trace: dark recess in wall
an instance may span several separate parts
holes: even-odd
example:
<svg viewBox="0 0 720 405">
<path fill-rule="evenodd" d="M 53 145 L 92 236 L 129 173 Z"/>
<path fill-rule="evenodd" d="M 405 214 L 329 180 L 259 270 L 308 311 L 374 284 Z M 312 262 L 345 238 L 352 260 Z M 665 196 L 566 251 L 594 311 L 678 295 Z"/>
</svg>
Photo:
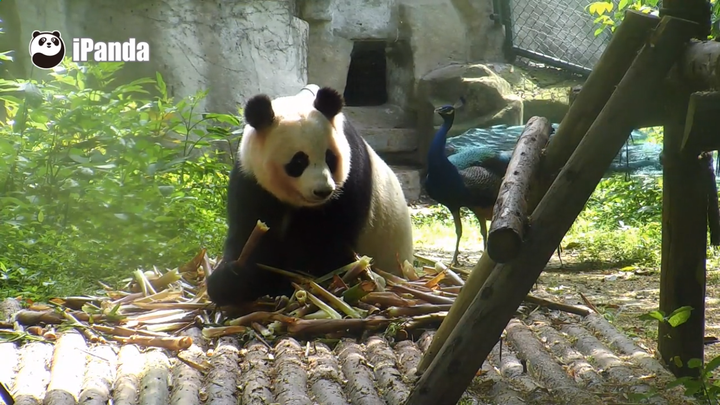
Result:
<svg viewBox="0 0 720 405">
<path fill-rule="evenodd" d="M 353 47 L 344 95 L 347 106 L 375 106 L 384 104 L 388 101 L 387 82 L 387 66 L 385 50 L 387 44 L 382 41 L 356 41 Z"/>
</svg>

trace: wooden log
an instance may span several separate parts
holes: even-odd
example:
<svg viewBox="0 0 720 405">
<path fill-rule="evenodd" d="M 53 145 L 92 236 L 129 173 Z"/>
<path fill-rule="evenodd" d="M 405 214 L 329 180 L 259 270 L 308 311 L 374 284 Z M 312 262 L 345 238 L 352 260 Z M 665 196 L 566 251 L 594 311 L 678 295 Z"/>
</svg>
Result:
<svg viewBox="0 0 720 405">
<path fill-rule="evenodd" d="M 491 259 L 498 263 L 504 263 L 516 257 L 521 248 L 527 222 L 528 213 L 527 208 L 527 196 L 530 184 L 538 178 L 537 172 L 542 151 L 548 141 L 552 128 L 551 123 L 544 117 L 530 117 L 515 147 L 504 178 L 500 187 L 498 197 L 495 204 L 491 227 L 488 237 L 488 253 Z"/>
<path fill-rule="evenodd" d="M 708 227 L 710 231 L 710 244 L 713 246 L 720 246 L 720 207 L 718 199 L 718 191 L 712 154 L 708 152 L 703 154 L 703 159 L 706 165 L 706 174 L 705 178 L 707 186 L 708 204 L 707 209 Z"/>
<path fill-rule="evenodd" d="M 407 405 L 456 403 L 493 347 L 525 296 L 530 290 L 561 240 L 585 205 L 596 186 L 633 129 L 633 107 L 642 104 L 653 97 L 657 82 L 663 79 L 678 58 L 696 27 L 692 22 L 669 17 L 663 19 L 657 27 L 648 44 L 643 48 L 578 147 L 560 173 L 531 216 L 532 220 L 520 257 L 510 263 L 498 265 L 487 280 L 443 345 L 409 397 Z M 579 98 L 573 106 L 581 106 Z"/>
<path fill-rule="evenodd" d="M 693 109 L 688 100 L 693 100 L 685 89 L 677 89 L 675 97 L 668 99 L 668 109 L 669 123 L 664 127 L 663 168 L 662 256 L 661 263 L 660 300 L 659 309 L 668 315 L 682 306 L 690 306 L 692 310 L 686 322 L 673 328 L 668 322 L 659 322 L 658 348 L 662 358 L 676 376 L 697 376 L 700 370 L 687 367 L 687 361 L 694 358 L 703 359 L 704 351 L 705 287 L 705 270 L 707 231 L 707 184 L 705 180 L 706 167 L 698 157 L 698 152 L 691 149 L 680 151 L 686 127 L 697 128 L 689 118 Z M 696 136 L 691 133 L 686 138 L 692 139 Z"/>
<path fill-rule="evenodd" d="M 553 310 L 561 311 L 570 313 L 582 316 L 586 316 L 592 312 L 582 307 L 575 306 L 552 301 L 533 296 L 529 294 L 524 298 L 524 301 L 530 303 L 547 308 Z"/>
<path fill-rule="evenodd" d="M 645 42 L 650 31 L 655 28 L 659 20 L 656 16 L 628 10 L 622 24 L 618 27 L 600 59 L 589 76 L 576 100 L 569 109 L 557 132 L 547 146 L 541 165 L 540 173 L 550 179 L 538 182 L 538 187 L 533 189 L 528 204 L 528 210 L 532 211 L 545 193 L 557 173 L 566 162 L 606 103 Z M 433 360 L 495 266 L 495 263 L 485 251 L 468 278 L 465 285 L 445 319 L 438 329 L 430 347 L 424 355 L 418 368 L 419 373 L 424 372 Z"/>
<path fill-rule="evenodd" d="M 693 41 L 687 48 L 683 56 L 682 61 L 678 66 L 678 72 L 680 79 L 687 88 L 692 91 L 697 90 L 717 89 L 720 88 L 720 43 L 715 41 Z"/>
<path fill-rule="evenodd" d="M 582 389 L 570 379 L 567 373 L 544 348 L 542 344 L 528 327 L 519 320 L 513 319 L 507 324 L 507 339 L 526 361 L 528 373 L 542 383 L 545 388 L 553 392 L 557 399 L 566 404 L 593 404 L 600 405 L 604 403 L 601 399 L 586 390 Z"/>
<path fill-rule="evenodd" d="M 680 149 L 681 153 L 691 155 L 689 154 L 699 155 L 701 152 L 720 149 L 720 134 L 717 129 L 717 116 L 720 111 L 720 92 L 696 92 L 691 94 L 686 110 L 688 114 L 683 118 L 685 119 L 684 128 Z"/>
</svg>

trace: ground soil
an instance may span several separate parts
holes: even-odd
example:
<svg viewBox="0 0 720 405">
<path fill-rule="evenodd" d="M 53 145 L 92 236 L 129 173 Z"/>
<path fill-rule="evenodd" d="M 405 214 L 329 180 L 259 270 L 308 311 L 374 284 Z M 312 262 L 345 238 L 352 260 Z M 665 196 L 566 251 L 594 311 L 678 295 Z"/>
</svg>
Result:
<svg viewBox="0 0 720 405">
<path fill-rule="evenodd" d="M 657 324 L 639 319 L 642 314 L 658 309 L 660 276 L 659 269 L 615 268 L 598 270 L 598 266 L 593 266 L 579 262 L 574 256 L 572 251 L 564 250 L 561 256 L 562 264 L 557 255 L 552 258 L 535 287 L 556 296 L 558 300 L 584 305 L 580 292 L 614 325 L 634 340 L 640 346 L 657 357 Z M 706 341 L 714 341 L 720 338 L 720 277 L 720 271 L 716 268 L 708 268 L 708 278 L 706 305 Z M 445 238 L 442 242 L 424 243 L 420 240 L 416 244 L 416 252 L 421 255 L 442 260 L 446 265 L 451 262 L 454 246 L 451 239 Z M 474 232 L 465 228 L 460 247 L 460 259 L 462 267 L 470 270 L 479 259 L 482 253 L 482 243 L 478 240 L 470 240 Z M 720 355 L 720 343 L 708 343 L 705 348 L 705 360 L 708 361 Z M 418 210 L 427 207 L 427 202 L 422 202 L 411 209 Z"/>
</svg>

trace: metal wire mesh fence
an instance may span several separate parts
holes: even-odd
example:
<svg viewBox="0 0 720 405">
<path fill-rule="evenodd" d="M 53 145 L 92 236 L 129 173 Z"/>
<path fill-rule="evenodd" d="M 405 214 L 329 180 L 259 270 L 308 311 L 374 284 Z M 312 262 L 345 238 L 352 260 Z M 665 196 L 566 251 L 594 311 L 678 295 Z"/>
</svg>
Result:
<svg viewBox="0 0 720 405">
<path fill-rule="evenodd" d="M 519 56 L 582 74 L 588 74 L 598 60 L 610 38 L 609 33 L 605 32 L 598 36 L 594 35 L 595 27 L 593 23 L 594 19 L 585 9 L 592 0 L 503 0 L 505 3 L 503 8 L 508 12 L 511 29 L 509 29 L 506 48 L 514 56 Z"/>
</svg>

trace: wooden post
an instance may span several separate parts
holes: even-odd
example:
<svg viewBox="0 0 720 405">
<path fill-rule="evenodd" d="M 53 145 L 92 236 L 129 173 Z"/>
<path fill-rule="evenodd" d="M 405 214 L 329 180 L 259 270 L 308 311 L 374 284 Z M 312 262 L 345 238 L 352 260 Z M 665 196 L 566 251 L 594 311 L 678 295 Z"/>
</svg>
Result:
<svg viewBox="0 0 720 405">
<path fill-rule="evenodd" d="M 706 0 L 663 0 L 659 15 L 662 17 L 666 15 L 692 21 L 697 23 L 697 27 L 693 37 L 705 39 L 711 32 L 711 21 L 712 11 L 710 1 Z"/>
<path fill-rule="evenodd" d="M 533 189 L 528 204 L 528 212 L 534 210 L 558 171 L 566 162 L 606 103 L 647 39 L 649 32 L 658 25 L 659 17 L 633 11 L 627 11 L 624 20 L 618 27 L 600 59 L 597 63 L 574 102 L 570 107 L 560 126 L 545 150 L 545 156 L 541 161 L 541 175 L 550 177 L 549 181 L 540 181 L 537 188 Z M 464 313 L 496 265 L 484 251 L 448 314 L 435 334 L 430 346 L 422 358 L 418 368 L 418 373 L 424 372 L 433 360 Z"/>
<path fill-rule="evenodd" d="M 688 320 L 675 328 L 665 321 L 659 324 L 658 348 L 661 356 L 676 376 L 698 376 L 700 369 L 687 368 L 687 361 L 694 358 L 704 360 L 705 270 L 707 231 L 707 201 L 706 165 L 698 157 L 700 151 L 690 146 L 681 151 L 683 138 L 688 141 L 684 145 L 697 145 L 703 128 L 708 122 L 700 117 L 709 115 L 709 108 L 700 108 L 709 99 L 695 93 L 688 104 L 689 95 L 682 89 L 677 89 L 675 97 L 668 99 L 667 113 L 669 121 L 664 127 L 662 249 L 661 281 L 660 286 L 660 310 L 668 315 L 680 307 L 690 306 L 692 311 Z"/>
<path fill-rule="evenodd" d="M 696 23 L 669 17 L 662 20 L 651 37 L 649 44 L 643 48 L 578 147 L 532 214 L 531 226 L 520 256 L 510 263 L 498 265 L 470 305 L 449 337 L 408 398 L 406 405 L 452 404 L 457 402 L 496 343 L 506 325 L 537 279 L 562 238 L 583 208 L 606 170 L 634 128 L 634 108 L 654 97 L 657 83 L 663 79 L 680 56 L 685 45 L 696 29 Z M 579 98 L 574 105 L 579 105 Z"/>
<path fill-rule="evenodd" d="M 709 151 L 703 154 L 703 158 L 705 165 L 706 174 L 705 179 L 707 190 L 708 205 L 707 210 L 708 226 L 710 233 L 710 244 L 713 246 L 720 246 L 720 205 L 718 199 L 718 191 L 712 155 Z"/>
<path fill-rule="evenodd" d="M 492 224 L 488 237 L 488 253 L 491 259 L 498 263 L 504 263 L 516 257 L 521 248 L 528 217 L 527 200 L 531 182 L 539 178 L 537 171 L 542 151 L 548 141 L 552 128 L 551 124 L 546 118 L 538 117 L 530 117 L 515 147 L 504 178 L 502 182 L 493 212 Z"/>
<path fill-rule="evenodd" d="M 680 153 L 689 155 L 693 154 L 696 156 L 705 151 L 720 149 L 720 133 L 717 129 L 717 117 L 720 110 L 720 92 L 698 92 L 691 94 L 688 102 L 687 93 L 679 95 L 687 103 L 686 108 L 682 114 L 678 117 L 680 123 L 685 123 L 681 135 Z M 672 99 L 679 97 L 676 93 Z M 679 107 L 684 106 L 681 104 L 676 106 Z"/>
</svg>

